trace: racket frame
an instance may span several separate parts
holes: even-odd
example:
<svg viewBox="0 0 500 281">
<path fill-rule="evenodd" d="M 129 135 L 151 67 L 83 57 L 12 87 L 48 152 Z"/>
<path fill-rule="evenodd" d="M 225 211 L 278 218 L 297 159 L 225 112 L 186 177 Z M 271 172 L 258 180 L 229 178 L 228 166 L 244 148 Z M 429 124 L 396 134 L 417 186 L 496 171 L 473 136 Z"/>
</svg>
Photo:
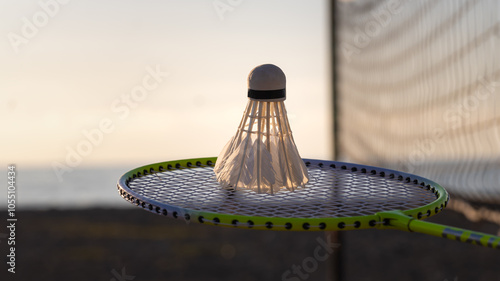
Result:
<svg viewBox="0 0 500 281">
<path fill-rule="evenodd" d="M 381 212 L 370 215 L 346 217 L 295 218 L 248 216 L 208 212 L 179 207 L 159 202 L 138 194 L 129 188 L 128 183 L 135 178 L 176 169 L 187 169 L 205 166 L 213 166 L 218 158 L 208 157 L 169 161 L 151 164 L 136 168 L 126 173 L 119 179 L 117 187 L 121 197 L 133 204 L 153 213 L 177 219 L 181 219 L 211 225 L 266 230 L 299 231 L 337 231 L 379 228 L 394 228 L 407 231 L 411 231 L 408 226 L 410 220 L 420 220 L 434 215 L 440 212 L 447 206 L 449 195 L 445 189 L 433 181 L 414 175 L 398 171 L 363 165 L 341 162 L 304 159 L 306 166 L 317 165 L 334 165 L 337 169 L 349 170 L 354 173 L 367 173 L 384 177 L 388 177 L 408 183 L 412 182 L 422 188 L 429 190 L 436 195 L 436 200 L 426 205 L 417 208 L 405 210 L 397 210 L 386 212 Z"/>
</svg>

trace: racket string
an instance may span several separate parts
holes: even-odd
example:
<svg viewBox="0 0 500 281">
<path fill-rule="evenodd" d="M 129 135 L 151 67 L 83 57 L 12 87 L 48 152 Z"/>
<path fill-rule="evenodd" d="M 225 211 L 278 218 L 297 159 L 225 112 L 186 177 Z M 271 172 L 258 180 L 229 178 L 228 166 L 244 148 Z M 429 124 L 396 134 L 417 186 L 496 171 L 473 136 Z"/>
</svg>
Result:
<svg viewBox="0 0 500 281">
<path fill-rule="evenodd" d="M 409 209 L 425 205 L 435 200 L 438 196 L 424 188 L 415 188 L 415 184 L 410 180 L 394 180 L 394 176 L 382 177 L 382 172 L 359 169 L 316 165 L 308 168 L 311 176 L 311 181 L 304 190 L 293 192 L 281 192 L 275 195 L 265 195 L 248 192 L 222 189 L 215 179 L 212 166 L 208 165 L 186 166 L 178 165 L 170 166 L 165 169 L 152 170 L 148 173 L 129 181 L 129 188 L 141 195 L 155 200 L 162 204 L 203 211 L 251 216 L 276 217 L 304 217 L 308 218 L 323 217 L 341 217 L 365 215 L 370 215 L 380 211 L 399 209 Z"/>
</svg>

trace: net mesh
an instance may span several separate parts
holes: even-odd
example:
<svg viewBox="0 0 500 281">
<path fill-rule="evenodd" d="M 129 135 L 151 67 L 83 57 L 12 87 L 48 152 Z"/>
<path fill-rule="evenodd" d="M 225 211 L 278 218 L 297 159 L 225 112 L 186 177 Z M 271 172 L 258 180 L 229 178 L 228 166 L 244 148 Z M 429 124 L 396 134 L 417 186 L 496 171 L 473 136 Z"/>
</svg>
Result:
<svg viewBox="0 0 500 281">
<path fill-rule="evenodd" d="M 494 0 L 426 1 L 339 1 L 335 3 L 336 60 L 335 64 L 337 99 L 338 148 L 340 160 L 390 168 L 416 174 L 436 181 L 453 194 L 470 200 L 492 203 L 500 203 L 500 51 L 500 2 Z"/>
<path fill-rule="evenodd" d="M 127 185 L 133 197 L 139 195 L 153 201 L 155 206 L 171 206 L 198 211 L 248 216 L 296 218 L 316 218 L 345 217 L 371 215 L 383 211 L 416 209 L 436 201 L 439 195 L 436 189 L 421 179 L 403 177 L 384 170 L 370 170 L 365 168 L 341 167 L 335 165 L 309 164 L 308 168 L 310 180 L 304 189 L 292 192 L 286 190 L 276 194 L 259 194 L 250 190 L 231 190 L 223 189 L 217 181 L 212 166 L 207 166 L 188 168 L 180 167 L 165 171 L 153 173 L 129 179 Z"/>
</svg>

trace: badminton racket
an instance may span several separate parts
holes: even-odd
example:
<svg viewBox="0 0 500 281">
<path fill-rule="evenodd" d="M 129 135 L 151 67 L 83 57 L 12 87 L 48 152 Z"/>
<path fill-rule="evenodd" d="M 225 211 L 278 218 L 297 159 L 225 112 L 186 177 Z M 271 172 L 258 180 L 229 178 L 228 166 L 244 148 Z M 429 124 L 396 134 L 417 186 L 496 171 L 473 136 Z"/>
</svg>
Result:
<svg viewBox="0 0 500 281">
<path fill-rule="evenodd" d="M 340 231 L 364 229 L 393 229 L 427 234 L 496 249 L 500 249 L 500 237 L 492 235 L 424 221 L 422 220 L 439 213 L 446 207 L 449 200 L 449 193 L 437 183 L 419 176 L 393 170 L 341 162 L 304 159 L 310 178 L 304 189 L 293 191 L 284 191 L 274 194 L 259 194 L 251 190 L 230 190 L 222 188 L 215 178 L 213 169 L 217 157 L 170 161 L 147 165 L 129 171 L 120 178 L 117 186 L 120 195 L 126 200 L 148 211 L 164 216 L 203 224 L 237 228 L 291 231 Z"/>
</svg>

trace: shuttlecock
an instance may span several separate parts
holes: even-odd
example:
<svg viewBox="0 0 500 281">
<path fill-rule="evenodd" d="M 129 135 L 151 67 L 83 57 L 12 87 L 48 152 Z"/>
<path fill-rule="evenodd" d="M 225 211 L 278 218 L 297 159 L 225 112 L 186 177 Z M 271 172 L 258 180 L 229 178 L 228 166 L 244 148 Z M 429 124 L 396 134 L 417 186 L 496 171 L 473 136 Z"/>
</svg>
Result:
<svg viewBox="0 0 500 281">
<path fill-rule="evenodd" d="M 225 189 L 249 189 L 259 193 L 273 194 L 283 190 L 293 191 L 304 186 L 308 181 L 308 174 L 307 169 L 297 150 L 291 131 L 284 104 L 286 96 L 286 77 L 280 68 L 271 64 L 264 64 L 253 69 L 248 76 L 248 95 L 249 99 L 237 132 L 223 149 L 218 158 L 214 169 L 217 180 Z"/>
</svg>

